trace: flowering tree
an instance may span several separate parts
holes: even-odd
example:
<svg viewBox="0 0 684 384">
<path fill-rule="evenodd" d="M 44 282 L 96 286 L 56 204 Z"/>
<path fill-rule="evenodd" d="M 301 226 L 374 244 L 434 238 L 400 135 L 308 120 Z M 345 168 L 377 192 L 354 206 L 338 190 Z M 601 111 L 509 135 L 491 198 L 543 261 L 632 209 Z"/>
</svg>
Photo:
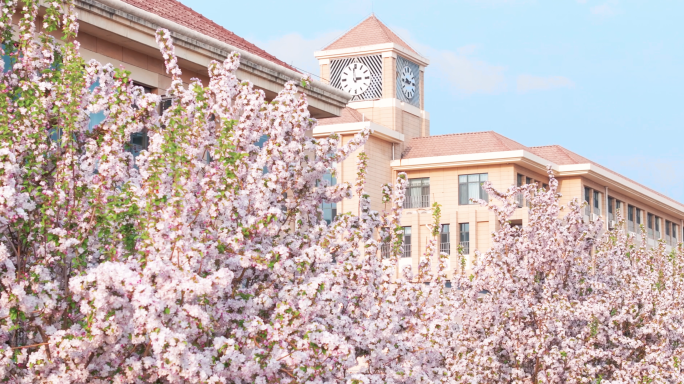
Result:
<svg viewBox="0 0 684 384">
<path fill-rule="evenodd" d="M 79 56 L 73 5 L 67 0 L 48 3 L 40 34 L 36 32 L 38 2 L 5 0 L 0 21 L 4 51 L 11 59 L 0 80 L 0 382 L 50 383 L 75 382 L 239 383 L 244 382 L 425 382 L 444 370 L 436 339 L 441 319 L 449 314 L 425 303 L 445 300 L 440 283 L 429 286 L 413 282 L 431 280 L 429 258 L 423 261 L 418 277 L 393 281 L 400 250 L 399 224 L 405 181 L 402 175 L 396 188 L 385 186 L 385 198 L 392 208 L 384 215 L 372 211 L 364 189 L 365 155 L 360 155 L 358 183 L 329 186 L 322 176 L 364 143 L 370 133 L 366 130 L 342 147 L 338 136 L 318 140 L 306 135 L 316 124 L 309 116 L 305 94 L 297 95 L 297 84 L 288 83 L 275 99 L 267 102 L 264 93 L 235 78 L 239 54 L 209 65 L 210 84 L 183 84 L 168 30 L 157 30 L 157 40 L 173 83 L 167 94 L 173 97 L 173 105 L 159 116 L 160 98 L 133 85 L 126 71 L 92 61 L 86 64 Z M 322 218 L 319 204 L 351 197 L 354 189 L 360 198 L 359 215 L 342 214 L 329 226 Z M 135 157 L 130 150 L 130 136 L 141 131 L 149 135 L 149 148 Z M 378 258 L 378 230 L 383 239 L 396 243 L 390 258 Z M 94 113 L 105 113 L 106 120 L 92 128 L 89 122 Z M 66 41 L 58 42 L 46 33 L 62 29 Z M 17 27 L 10 24 L 16 9 L 21 19 Z M 439 281 L 447 268 L 442 260 Z M 266 135 L 264 146 L 255 145 Z"/>
<path fill-rule="evenodd" d="M 323 177 L 364 143 L 370 133 L 366 130 L 342 147 L 338 136 L 314 140 L 308 134 L 317 123 L 308 116 L 306 97 L 290 82 L 274 100 L 235 77 L 239 54 L 209 65 L 210 84 L 183 84 L 168 30 L 157 30 L 157 40 L 173 81 L 168 93 L 174 104 L 160 116 L 160 98 L 133 85 L 127 71 L 80 58 L 76 39 L 77 25 L 71 1 L 48 2 L 40 34 L 36 32 L 38 2 L 5 0 L 1 9 L 2 53 L 11 59 L 0 79 L 0 382 L 25 383 L 247 383 L 349 382 L 354 383 L 515 382 L 681 382 L 682 346 L 682 249 L 667 255 L 662 245 L 651 251 L 615 231 L 600 235 L 600 223 L 584 225 L 577 202 L 562 219 L 552 176 L 549 191 L 533 193 L 529 185 L 500 193 L 487 187 L 501 224 L 491 250 L 479 256 L 471 275 L 459 265 L 453 279 L 457 289 L 445 290 L 448 256 L 436 253 L 440 206 L 433 207 L 432 237 L 416 271 L 395 272 L 402 249 L 400 218 L 407 176 L 400 174 L 395 186 L 383 185 L 384 213 L 373 212 L 365 189 L 366 155 L 359 155 L 357 183 L 330 186 Z M 330 225 L 322 219 L 321 202 L 339 202 L 354 193 L 359 195 L 358 214 L 343 213 Z M 513 197 L 522 190 L 532 202 L 529 225 L 521 231 L 505 222 L 514 209 Z M 149 136 L 149 148 L 134 157 L 130 147 L 130 135 L 143 132 Z M 91 128 L 90 115 L 104 112 L 105 120 Z M 389 258 L 379 258 L 379 243 L 390 244 Z M 62 29 L 66 41 L 58 42 L 46 33 Z M 20 24 L 11 26 L 13 12 L 19 11 Z"/>
<path fill-rule="evenodd" d="M 453 292 L 454 308 L 462 329 L 451 341 L 451 347 L 444 357 L 456 382 L 558 383 L 563 382 L 596 383 L 671 383 L 684 381 L 682 362 L 684 355 L 684 257 L 682 245 L 668 253 L 663 242 L 651 250 L 627 236 L 622 228 L 602 234 L 603 222 L 583 223 L 582 206 L 575 200 L 567 207 L 558 204 L 557 183 L 550 170 L 550 190 L 534 190 L 532 186 L 512 188 L 503 193 L 486 188 L 498 203 L 489 203 L 489 208 L 495 211 L 501 227 L 494 235 L 493 248 L 480 256 L 471 276 L 462 272 L 457 280 L 460 289 Z M 531 203 L 528 225 L 521 229 L 511 225 L 507 220 L 515 209 L 514 196 L 522 192 Z"/>
</svg>

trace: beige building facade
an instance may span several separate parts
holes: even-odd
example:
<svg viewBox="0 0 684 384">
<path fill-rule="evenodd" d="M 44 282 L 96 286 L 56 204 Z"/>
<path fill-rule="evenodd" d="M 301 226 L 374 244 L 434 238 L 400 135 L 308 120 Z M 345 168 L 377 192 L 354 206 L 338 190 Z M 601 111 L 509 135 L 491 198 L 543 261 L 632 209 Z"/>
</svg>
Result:
<svg viewBox="0 0 684 384">
<path fill-rule="evenodd" d="M 431 235 L 427 225 L 432 223 L 431 204 L 438 201 L 442 206 L 442 233 L 440 237 L 440 250 L 450 254 L 452 267 L 457 265 L 460 245 L 471 263 L 477 249 L 483 252 L 491 247 L 492 233 L 497 230 L 497 220 L 488 209 L 472 203 L 470 199 L 486 197 L 480 185 L 489 180 L 496 189 L 504 190 L 513 185 L 536 184 L 538 188 L 548 188 L 547 166 L 551 166 L 558 180 L 561 203 L 566 204 L 573 199 L 587 202 L 584 213 L 585 221 L 603 219 L 606 230 L 617 226 L 618 214 L 623 218 L 626 229 L 640 239 L 640 225 L 646 228 L 647 244 L 652 246 L 662 239 L 668 248 L 674 247 L 682 239 L 684 224 L 684 205 L 560 146 L 527 147 L 495 132 L 476 132 L 431 136 L 429 116 L 424 103 L 424 73 L 429 63 L 374 16 L 371 16 L 324 49 L 314 54 L 320 65 L 322 79 L 339 89 L 351 89 L 354 96 L 339 117 L 322 119 L 313 134 L 323 136 L 336 132 L 346 141 L 366 126 L 373 129 L 370 139 L 363 149 L 369 156 L 368 187 L 374 209 L 381 210 L 380 189 L 382 184 L 395 181 L 398 172 L 406 172 L 409 182 L 402 220 L 405 230 L 404 253 L 399 266 L 411 265 L 415 271 Z M 337 180 L 352 182 L 356 174 L 354 157 L 337 166 Z M 527 204 L 520 195 L 516 198 L 518 207 L 511 219 L 512 224 L 526 225 L 529 215 Z M 338 203 L 337 212 L 356 212 L 359 203 L 355 200 Z M 367 68 L 375 82 L 364 85 L 362 75 Z M 357 81 L 353 87 L 345 87 L 345 81 Z M 372 63 L 382 63 L 374 68 Z"/>
<path fill-rule="evenodd" d="M 336 132 L 344 143 L 368 126 L 372 131 L 369 141 L 360 149 L 370 157 L 366 189 L 371 196 L 373 210 L 382 210 L 381 185 L 394 182 L 399 172 L 408 174 L 409 186 L 401 223 L 406 227 L 405 251 L 400 264 L 416 267 L 430 236 L 427 225 L 432 222 L 430 207 L 434 201 L 442 205 L 442 231 L 439 248 L 451 255 L 452 265 L 456 265 L 459 245 L 472 260 L 476 250 L 485 251 L 491 246 L 491 234 L 498 228 L 493 213 L 469 201 L 483 196 L 481 183 L 488 180 L 500 191 L 514 185 L 535 183 L 542 189 L 548 182 L 546 167 L 551 165 L 559 181 L 563 204 L 575 199 L 588 202 L 585 212 L 585 220 L 603 219 L 608 230 L 616 225 L 618 211 L 625 220 L 626 229 L 638 235 L 641 224 L 646 228 L 647 244 L 654 245 L 661 240 L 672 248 L 684 235 L 684 205 L 560 146 L 529 147 L 491 131 L 430 136 L 430 117 L 424 102 L 424 75 L 430 61 L 421 55 L 372 15 L 328 46 L 314 54 L 319 61 L 321 79 L 306 89 L 311 115 L 320 121 L 313 136 L 324 137 Z M 207 85 L 207 67 L 212 60 L 224 60 L 231 51 L 242 54 L 238 77 L 252 82 L 270 98 L 275 97 L 286 81 L 298 81 L 304 74 L 175 0 L 75 0 L 80 24 L 79 40 L 83 57 L 123 67 L 131 72 L 131 79 L 149 91 L 163 96 L 171 83 L 155 40 L 155 31 L 162 27 L 171 30 L 185 83 L 196 77 Z M 336 166 L 336 180 L 352 182 L 356 179 L 356 155 Z M 337 212 L 357 212 L 358 200 L 352 199 L 324 207 L 331 220 Z M 528 219 L 527 203 L 520 198 L 512 222 L 524 226 Z"/>
<path fill-rule="evenodd" d="M 238 79 L 251 81 L 257 89 L 263 90 L 269 100 L 275 97 L 287 81 L 298 81 L 305 75 L 296 69 L 175 0 L 74 0 L 79 21 L 79 32 L 76 39 L 80 44 L 81 55 L 86 60 L 95 59 L 102 63 L 109 63 L 130 71 L 132 80 L 150 92 L 164 96 L 171 83 L 171 77 L 166 73 L 163 59 L 154 35 L 158 28 L 167 28 L 171 33 L 184 83 L 190 83 L 194 77 L 204 84 L 208 84 L 207 68 L 212 60 L 223 61 L 232 52 L 241 53 L 241 62 L 237 72 Z M 315 81 L 302 92 L 307 94 L 311 115 L 316 118 L 338 117 L 351 98 L 349 94 L 324 83 Z M 16 12 L 12 23 L 17 24 L 21 15 Z M 40 8 L 39 15 L 44 14 L 45 8 Z M 41 28 L 40 16 L 36 27 Z"/>
</svg>

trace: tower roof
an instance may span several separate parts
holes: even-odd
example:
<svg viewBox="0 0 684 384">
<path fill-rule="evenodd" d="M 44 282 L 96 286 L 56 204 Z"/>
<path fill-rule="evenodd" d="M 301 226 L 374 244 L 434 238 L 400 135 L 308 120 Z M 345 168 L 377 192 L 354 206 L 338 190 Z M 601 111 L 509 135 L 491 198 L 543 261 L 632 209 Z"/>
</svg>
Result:
<svg viewBox="0 0 684 384">
<path fill-rule="evenodd" d="M 416 55 L 420 55 L 384 24 L 373 14 L 347 32 L 342 36 L 326 47 L 324 50 L 333 50 L 388 43 L 394 43 L 403 47 Z"/>
</svg>

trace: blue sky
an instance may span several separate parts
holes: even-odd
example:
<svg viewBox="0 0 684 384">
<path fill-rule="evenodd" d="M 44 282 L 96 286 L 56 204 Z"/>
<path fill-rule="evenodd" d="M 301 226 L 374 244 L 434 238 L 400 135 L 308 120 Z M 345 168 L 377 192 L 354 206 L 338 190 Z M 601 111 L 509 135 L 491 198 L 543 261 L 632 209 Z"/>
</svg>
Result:
<svg viewBox="0 0 684 384">
<path fill-rule="evenodd" d="M 426 71 L 425 93 L 426 109 L 431 115 L 431 134 L 493 130 L 529 146 L 559 144 L 678 200 L 684 202 L 684 156 L 681 149 L 684 142 L 684 28 L 681 23 L 684 0 L 543 0 L 382 1 L 378 0 L 282 1 L 229 2 L 214 0 L 181 0 L 187 5 L 294 66 L 318 73 L 313 51 L 319 50 L 361 21 L 372 12 L 431 62 Z"/>
</svg>

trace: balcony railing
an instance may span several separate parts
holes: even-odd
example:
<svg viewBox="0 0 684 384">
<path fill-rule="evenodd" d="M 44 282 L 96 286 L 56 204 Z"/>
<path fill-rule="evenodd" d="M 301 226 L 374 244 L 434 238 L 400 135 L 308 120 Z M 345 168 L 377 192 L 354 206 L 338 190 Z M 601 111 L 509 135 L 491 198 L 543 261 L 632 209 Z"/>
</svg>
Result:
<svg viewBox="0 0 684 384">
<path fill-rule="evenodd" d="M 388 258 L 390 257 L 391 245 L 387 243 L 383 243 L 380 247 L 381 255 L 382 258 Z"/>
<path fill-rule="evenodd" d="M 450 242 L 444 242 L 440 243 L 440 253 L 444 253 L 450 255 Z"/>
<path fill-rule="evenodd" d="M 628 221 L 628 231 L 631 232 L 635 232 L 635 225 L 634 221 Z"/>
<path fill-rule="evenodd" d="M 409 244 L 404 244 L 402 245 L 403 253 L 402 257 L 405 258 L 410 258 L 411 256 L 411 245 Z"/>
<path fill-rule="evenodd" d="M 585 207 L 585 210 L 584 215 L 590 217 L 591 217 L 591 207 L 588 203 Z"/>
<path fill-rule="evenodd" d="M 430 206 L 430 202 L 429 195 L 420 195 L 418 196 L 406 196 L 403 207 L 406 209 L 413 208 L 426 208 Z"/>
<path fill-rule="evenodd" d="M 463 250 L 463 254 L 469 254 L 469 241 L 462 241 L 459 243 Z"/>
</svg>

